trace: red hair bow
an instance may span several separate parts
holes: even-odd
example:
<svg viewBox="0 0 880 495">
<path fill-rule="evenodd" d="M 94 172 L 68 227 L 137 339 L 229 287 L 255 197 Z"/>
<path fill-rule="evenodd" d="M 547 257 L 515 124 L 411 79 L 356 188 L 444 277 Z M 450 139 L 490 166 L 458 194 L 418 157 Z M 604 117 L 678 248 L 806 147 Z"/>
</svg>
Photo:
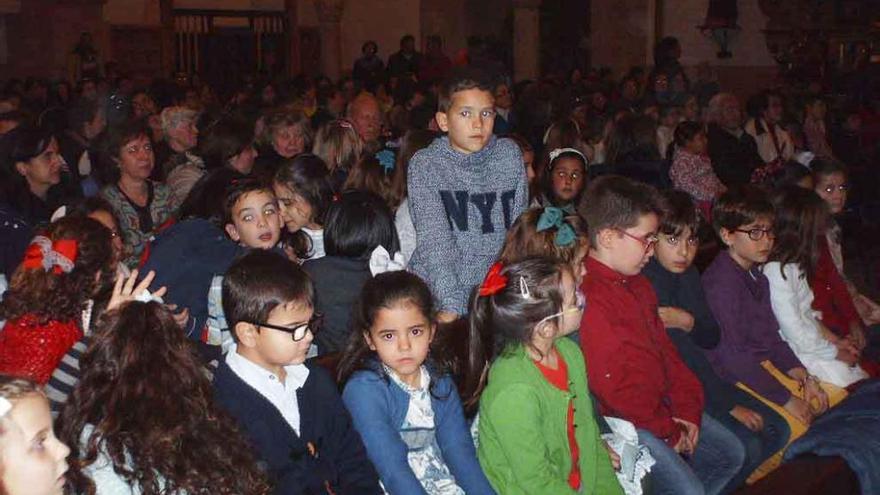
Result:
<svg viewBox="0 0 880 495">
<path fill-rule="evenodd" d="M 502 290 L 508 284 L 508 277 L 501 273 L 503 266 L 501 262 L 495 262 L 490 268 L 479 290 L 479 296 L 491 296 L 496 294 Z"/>
<path fill-rule="evenodd" d="M 55 274 L 68 273 L 73 269 L 78 253 L 78 242 L 74 240 L 65 239 L 53 241 L 44 236 L 36 236 L 27 247 L 22 265 L 27 269 L 37 269 L 41 268 L 48 272 L 51 268 Z"/>
</svg>

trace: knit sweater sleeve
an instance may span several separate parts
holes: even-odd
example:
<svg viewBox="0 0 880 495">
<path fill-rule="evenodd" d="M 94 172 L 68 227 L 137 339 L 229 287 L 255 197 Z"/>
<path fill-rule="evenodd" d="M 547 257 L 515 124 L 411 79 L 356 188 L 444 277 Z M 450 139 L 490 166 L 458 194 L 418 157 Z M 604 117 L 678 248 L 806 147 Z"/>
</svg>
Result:
<svg viewBox="0 0 880 495">
<path fill-rule="evenodd" d="M 464 309 L 460 307 L 458 293 L 462 284 L 452 266 L 462 261 L 462 254 L 454 238 L 451 226 L 447 218 L 442 200 L 434 180 L 431 176 L 431 167 L 442 165 L 428 162 L 429 155 L 425 153 L 418 153 L 413 157 L 408 173 L 408 190 L 410 211 L 417 238 L 416 250 L 419 254 L 419 264 L 413 268 L 428 284 L 439 300 L 441 310 L 459 313 Z"/>
</svg>

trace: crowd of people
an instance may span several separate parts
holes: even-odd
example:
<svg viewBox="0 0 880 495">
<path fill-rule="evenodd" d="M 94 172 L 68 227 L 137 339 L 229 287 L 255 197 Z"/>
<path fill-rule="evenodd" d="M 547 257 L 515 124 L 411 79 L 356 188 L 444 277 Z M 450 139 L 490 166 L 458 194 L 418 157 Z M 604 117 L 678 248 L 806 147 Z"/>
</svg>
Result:
<svg viewBox="0 0 880 495">
<path fill-rule="evenodd" d="M 853 440 L 880 434 L 880 306 L 845 271 L 848 198 L 867 208 L 877 191 L 870 131 L 861 126 L 873 110 L 824 99 L 821 84 L 781 84 L 742 101 L 702 66 L 693 81 L 678 62 L 682 50 L 674 38 L 658 42 L 653 68 L 634 68 L 618 81 L 605 71 L 586 70 L 513 83 L 478 48 L 452 61 L 434 36 L 422 55 L 409 35 L 385 65 L 369 41 L 349 76 L 338 80 L 247 78 L 240 89 L 222 96 L 194 75 L 135 89 L 131 80 L 106 68 L 75 83 L 9 79 L 0 99 L 0 493 L 196 494 L 728 494 L 767 475 L 798 452 L 841 455 L 858 475 L 864 494 L 879 486 L 878 454 Z"/>
</svg>

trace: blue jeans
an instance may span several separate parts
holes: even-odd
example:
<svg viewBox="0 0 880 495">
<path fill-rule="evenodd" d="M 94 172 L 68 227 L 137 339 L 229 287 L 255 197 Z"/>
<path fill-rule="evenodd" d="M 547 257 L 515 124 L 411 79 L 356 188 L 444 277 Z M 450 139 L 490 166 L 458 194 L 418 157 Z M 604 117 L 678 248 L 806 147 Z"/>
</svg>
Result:
<svg viewBox="0 0 880 495">
<path fill-rule="evenodd" d="M 687 461 L 672 449 L 669 445 L 646 430 L 637 429 L 639 441 L 647 447 L 656 461 L 650 472 L 652 495 L 718 495 L 741 470 L 745 459 L 744 447 L 735 435 L 709 416 L 703 413 L 697 449 Z"/>
<path fill-rule="evenodd" d="M 735 418 L 729 414 L 715 418 L 726 428 L 736 435 L 745 448 L 745 461 L 742 469 L 728 484 L 722 492 L 725 494 L 730 493 L 740 486 L 744 484 L 749 475 L 766 460 L 784 447 L 787 443 L 791 433 L 790 428 L 784 418 L 762 402 L 743 391 L 737 394 L 737 404 L 750 409 L 760 414 L 763 418 L 764 428 L 758 432 L 753 432 Z"/>
</svg>

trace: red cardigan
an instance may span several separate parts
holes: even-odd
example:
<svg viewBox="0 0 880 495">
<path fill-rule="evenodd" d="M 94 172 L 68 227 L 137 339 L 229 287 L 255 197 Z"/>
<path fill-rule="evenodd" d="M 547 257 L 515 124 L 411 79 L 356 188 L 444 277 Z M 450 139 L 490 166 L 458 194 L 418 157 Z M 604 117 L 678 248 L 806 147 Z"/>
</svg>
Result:
<svg viewBox="0 0 880 495">
<path fill-rule="evenodd" d="M 810 283 L 814 298 L 812 308 L 821 313 L 820 321 L 836 334 L 840 336 L 848 335 L 852 321 L 862 324 L 844 280 L 834 264 L 826 238 L 823 234 L 819 239 L 819 256 L 815 272 L 811 278 Z"/>
<path fill-rule="evenodd" d="M 586 358 L 590 390 L 597 396 L 601 414 L 623 418 L 652 433 L 672 446 L 678 442 L 681 432 L 672 418 L 676 417 L 700 425 L 704 401 L 702 386 L 696 377 L 684 363 L 668 336 L 658 314 L 657 298 L 649 281 L 643 275 L 623 276 L 590 256 L 586 262 L 587 272 L 582 287 L 587 303 L 580 329 L 580 341 Z"/>
<path fill-rule="evenodd" d="M 0 373 L 28 378 L 42 385 L 46 384 L 63 357 L 70 347 L 82 337 L 82 331 L 74 320 L 64 322 L 53 320 L 41 326 L 35 316 L 26 315 L 7 322 L 0 332 Z"/>
</svg>

